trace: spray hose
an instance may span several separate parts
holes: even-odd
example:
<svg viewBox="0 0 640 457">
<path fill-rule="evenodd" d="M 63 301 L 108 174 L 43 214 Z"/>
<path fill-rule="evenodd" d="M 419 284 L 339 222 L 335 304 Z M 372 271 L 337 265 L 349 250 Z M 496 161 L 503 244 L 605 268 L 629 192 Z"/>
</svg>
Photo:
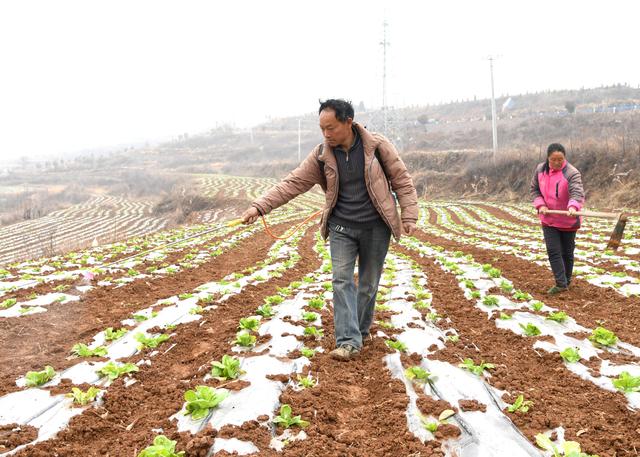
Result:
<svg viewBox="0 0 640 457">
<path fill-rule="evenodd" d="M 286 239 L 290 237 L 294 234 L 304 225 L 309 221 L 321 214 L 323 210 L 318 210 L 306 218 L 300 223 L 293 227 L 288 234 L 280 236 L 274 234 L 269 227 L 264 215 L 261 215 L 261 217 L 266 233 L 270 236 L 275 239 L 282 240 Z M 236 219 L 227 223 L 228 227 L 236 226 L 242 224 L 242 219 Z"/>
</svg>

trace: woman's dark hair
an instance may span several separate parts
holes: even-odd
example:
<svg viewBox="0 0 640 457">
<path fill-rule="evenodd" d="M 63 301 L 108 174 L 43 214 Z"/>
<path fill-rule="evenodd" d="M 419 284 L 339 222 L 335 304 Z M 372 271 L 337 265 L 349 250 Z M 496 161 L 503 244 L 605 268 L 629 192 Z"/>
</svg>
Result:
<svg viewBox="0 0 640 457">
<path fill-rule="evenodd" d="M 543 167 L 543 174 L 544 172 L 548 173 L 550 169 L 549 162 L 549 156 L 555 152 L 559 152 L 563 154 L 566 158 L 566 151 L 563 145 L 559 143 L 553 143 L 548 146 L 547 151 L 547 159 Z"/>
<path fill-rule="evenodd" d="M 344 123 L 349 118 L 354 119 L 354 109 L 350 101 L 348 101 L 341 99 L 329 99 L 324 101 L 319 100 L 320 104 L 318 113 L 320 114 L 323 110 L 328 109 L 333 110 L 335 114 L 337 120 Z"/>
</svg>

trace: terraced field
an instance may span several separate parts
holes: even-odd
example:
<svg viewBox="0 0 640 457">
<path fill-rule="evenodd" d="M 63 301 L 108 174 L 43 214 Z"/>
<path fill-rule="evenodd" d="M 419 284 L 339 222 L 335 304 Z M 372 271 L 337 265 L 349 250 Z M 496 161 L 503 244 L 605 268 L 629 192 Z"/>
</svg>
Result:
<svg viewBox="0 0 640 457">
<path fill-rule="evenodd" d="M 640 336 L 637 329 L 640 306 L 640 243 L 637 223 L 631 219 L 622 248 L 616 253 L 603 250 L 612 224 L 589 222 L 578 238 L 576 279 L 567 293 L 548 297 L 544 292 L 552 282 L 534 213 L 525 205 L 498 205 L 474 202 L 423 202 L 418 233 L 391 245 L 378 298 L 374 328 L 358 359 L 348 363 L 334 362 L 327 355 L 334 345 L 330 254 L 312 222 L 285 240 L 273 240 L 259 223 L 249 227 L 212 222 L 48 259 L 5 266 L 0 275 L 0 455 L 43 456 L 231 455 L 338 456 L 518 456 L 565 455 L 636 456 L 640 450 Z M 319 206 L 317 195 L 268 216 L 275 232 L 282 233 Z M 263 190 L 240 178 L 237 185 L 209 181 L 211 192 L 252 197 Z"/>
</svg>

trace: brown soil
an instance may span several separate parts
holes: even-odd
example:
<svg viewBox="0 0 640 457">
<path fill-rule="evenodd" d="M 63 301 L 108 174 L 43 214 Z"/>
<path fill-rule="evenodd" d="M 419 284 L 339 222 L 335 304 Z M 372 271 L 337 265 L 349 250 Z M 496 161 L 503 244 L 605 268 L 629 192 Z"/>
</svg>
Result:
<svg viewBox="0 0 640 457">
<path fill-rule="evenodd" d="M 462 411 L 477 411 L 486 412 L 486 410 L 487 406 L 485 404 L 481 403 L 476 400 L 461 400 L 458 402 L 459 406 Z"/>
<path fill-rule="evenodd" d="M 206 282 L 218 280 L 231 273 L 253 265 L 264 258 L 274 239 L 261 232 L 255 236 L 242 241 L 235 249 L 216 257 L 192 270 L 184 270 L 169 276 L 137 280 L 126 286 L 118 288 L 97 288 L 86 293 L 80 301 L 61 305 L 50 306 L 47 312 L 0 321 L 0 347 L 4 348 L 0 355 L 0 395 L 18 389 L 15 385 L 15 379 L 31 370 L 41 370 L 47 364 L 61 370 L 77 362 L 67 358 L 73 345 L 79 342 L 89 342 L 93 336 L 108 327 L 121 328 L 121 320 L 131 316 L 135 311 L 146 308 L 161 299 L 184 292 L 190 292 L 196 287 Z M 284 229 L 287 224 L 282 224 L 279 228 Z M 246 254 L 238 256 L 239 251 Z"/>
<path fill-rule="evenodd" d="M 10 424 L 6 425 L 0 425 L 0 453 L 4 453 L 14 449 L 19 446 L 30 442 L 36 439 L 38 434 L 37 429 L 31 426 L 14 424 Z"/>
<path fill-rule="evenodd" d="M 571 373 L 564 365 L 559 355 L 533 350 L 532 339 L 520 337 L 507 330 L 498 329 L 492 320 L 487 320 L 485 313 L 475 308 L 464 296 L 454 275 L 446 273 L 430 259 L 417 256 L 413 251 L 402 248 L 398 250 L 411 256 L 427 274 L 430 288 L 435 291 L 433 304 L 438 313 L 445 315 L 452 321 L 452 325 L 461 335 L 469 337 L 473 344 L 467 344 L 462 336 L 458 344 L 448 346 L 433 356 L 439 359 L 457 364 L 462 359 L 469 357 L 478 363 L 482 360 L 496 364 L 487 381 L 495 387 L 511 393 L 511 397 L 523 392 L 526 399 L 534 401 L 534 407 L 526 414 L 511 414 L 511 419 L 532 442 L 535 434 L 562 425 L 567 430 L 565 438 L 580 441 L 585 452 L 596 453 L 603 457 L 636 455 L 634 449 L 638 442 L 638 415 L 627 409 L 627 400 L 623 394 L 605 391 Z M 591 429 L 591 433 L 579 437 L 575 434 L 586 426 Z"/>
</svg>

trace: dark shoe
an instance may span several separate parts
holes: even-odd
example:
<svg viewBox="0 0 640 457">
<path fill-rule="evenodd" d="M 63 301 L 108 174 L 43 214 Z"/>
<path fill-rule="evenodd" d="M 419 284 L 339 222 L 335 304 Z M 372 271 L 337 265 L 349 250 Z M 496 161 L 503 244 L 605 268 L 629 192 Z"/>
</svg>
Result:
<svg viewBox="0 0 640 457">
<path fill-rule="evenodd" d="M 566 291 L 569 289 L 567 287 L 553 286 L 547 292 L 547 294 L 551 295 L 555 295 Z"/>
<path fill-rule="evenodd" d="M 339 347 L 330 352 L 330 355 L 333 359 L 341 361 L 347 361 L 354 358 L 358 355 L 360 351 L 356 348 L 350 345 L 346 344 Z"/>
</svg>

